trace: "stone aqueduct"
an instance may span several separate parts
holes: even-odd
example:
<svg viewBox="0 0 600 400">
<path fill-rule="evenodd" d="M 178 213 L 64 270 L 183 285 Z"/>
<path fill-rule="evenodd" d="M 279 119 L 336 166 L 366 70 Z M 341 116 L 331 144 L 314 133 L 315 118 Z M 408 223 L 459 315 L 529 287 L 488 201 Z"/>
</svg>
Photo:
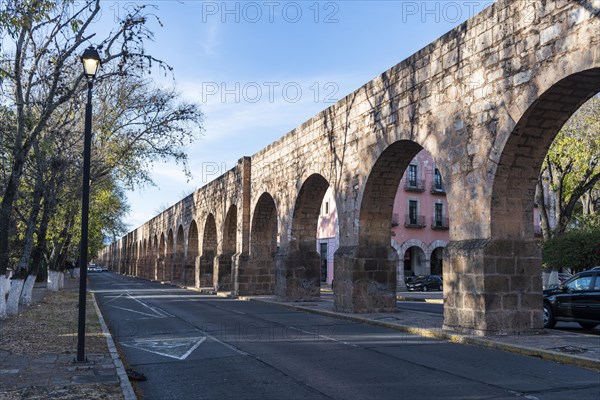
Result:
<svg viewBox="0 0 600 400">
<path fill-rule="evenodd" d="M 397 254 L 390 245 L 390 225 L 394 198 L 401 176 L 414 155 L 424 147 L 434 158 L 445 180 L 450 221 L 450 242 L 444 253 L 444 324 L 447 328 L 479 334 L 524 332 L 542 329 L 541 252 L 532 229 L 535 184 L 544 156 L 559 129 L 580 105 L 600 91 L 600 0 L 546 1 L 501 0 L 365 85 L 252 156 L 241 158 L 235 167 L 103 250 L 98 260 L 124 274 L 203 287 L 210 286 L 239 295 L 272 294 L 289 301 L 314 300 L 320 296 L 319 259 L 314 240 L 321 201 L 329 185 L 334 191 L 338 210 L 340 246 L 335 255 L 334 308 L 339 311 L 354 313 L 395 310 Z"/>
</svg>

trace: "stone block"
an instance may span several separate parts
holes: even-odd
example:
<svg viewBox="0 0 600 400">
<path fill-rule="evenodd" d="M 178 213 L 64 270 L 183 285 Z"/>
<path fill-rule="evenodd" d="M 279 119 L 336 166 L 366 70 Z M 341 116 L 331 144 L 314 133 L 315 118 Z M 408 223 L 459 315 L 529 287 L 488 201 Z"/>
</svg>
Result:
<svg viewBox="0 0 600 400">
<path fill-rule="evenodd" d="M 555 39 L 560 36 L 562 32 L 562 27 L 558 24 L 554 24 L 540 31 L 540 44 L 543 45 L 554 39 Z"/>
<path fill-rule="evenodd" d="M 509 311 L 517 310 L 520 306 L 520 299 L 519 295 L 513 294 L 505 294 L 501 296 L 502 306 L 502 310 Z"/>
<path fill-rule="evenodd" d="M 510 291 L 510 277 L 503 275 L 495 275 L 493 276 L 489 276 L 485 277 L 485 289 L 487 293 L 502 293 Z"/>
<path fill-rule="evenodd" d="M 515 257 L 498 257 L 496 261 L 496 273 L 503 275 L 513 275 L 516 269 L 515 266 Z"/>
<path fill-rule="evenodd" d="M 521 308 L 525 310 L 542 310 L 543 302 L 543 296 L 540 290 L 539 292 L 535 293 L 528 293 L 521 295 Z"/>
<path fill-rule="evenodd" d="M 510 291 L 515 292 L 531 292 L 531 277 L 527 275 L 523 276 L 524 275 L 515 275 L 510 277 Z"/>
</svg>

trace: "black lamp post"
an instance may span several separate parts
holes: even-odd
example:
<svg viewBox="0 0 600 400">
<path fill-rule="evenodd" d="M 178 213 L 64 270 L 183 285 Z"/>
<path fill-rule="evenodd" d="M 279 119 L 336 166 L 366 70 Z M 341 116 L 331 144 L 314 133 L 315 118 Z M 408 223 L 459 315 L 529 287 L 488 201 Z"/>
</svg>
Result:
<svg viewBox="0 0 600 400">
<path fill-rule="evenodd" d="M 80 275 L 79 298 L 78 328 L 77 347 L 77 355 L 76 362 L 85 362 L 85 329 L 86 307 L 87 266 L 88 248 L 88 225 L 89 203 L 90 161 L 91 157 L 92 121 L 92 95 L 93 81 L 100 64 L 100 58 L 96 49 L 92 45 L 84 51 L 81 57 L 88 87 L 85 119 L 83 176 L 82 197 L 81 232 L 80 253 Z"/>
</svg>

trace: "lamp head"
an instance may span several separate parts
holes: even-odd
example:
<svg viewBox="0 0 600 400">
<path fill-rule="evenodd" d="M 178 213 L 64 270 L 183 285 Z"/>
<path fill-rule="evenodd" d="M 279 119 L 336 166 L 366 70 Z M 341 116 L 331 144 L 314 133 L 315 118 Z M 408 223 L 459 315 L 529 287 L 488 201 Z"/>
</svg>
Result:
<svg viewBox="0 0 600 400">
<path fill-rule="evenodd" d="M 98 51 L 93 46 L 89 46 L 84 52 L 81 57 L 82 65 L 83 63 L 84 73 L 88 79 L 94 79 L 95 76 L 100 65 L 100 57 Z"/>
</svg>

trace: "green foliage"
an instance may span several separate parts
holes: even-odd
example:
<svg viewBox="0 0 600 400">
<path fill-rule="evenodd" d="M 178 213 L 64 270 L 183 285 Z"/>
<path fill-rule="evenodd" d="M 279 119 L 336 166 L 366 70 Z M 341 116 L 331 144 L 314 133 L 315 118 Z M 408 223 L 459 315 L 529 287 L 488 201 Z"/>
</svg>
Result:
<svg viewBox="0 0 600 400">
<path fill-rule="evenodd" d="M 20 29 L 24 27 L 29 27 L 48 18 L 52 10 L 58 5 L 55 1 L 43 0 L 5 0 L 0 11 L 0 28 L 6 32 L 12 37 L 15 37 Z M 66 5 L 72 1 L 62 1 Z"/>
<path fill-rule="evenodd" d="M 547 186 L 547 190 L 542 190 L 543 196 L 554 197 L 556 225 L 550 235 L 560 235 L 567 231 L 574 218 L 581 214 L 583 209 L 578 208 L 579 203 L 588 196 L 592 196 L 597 189 L 600 182 L 600 96 L 595 96 L 583 105 L 566 123 L 556 137 L 545 158 L 541 173 L 541 178 Z M 537 203 L 542 206 L 552 203 L 546 199 Z M 541 212 L 547 212 L 543 208 Z M 585 210 L 589 212 L 594 210 Z"/>
<path fill-rule="evenodd" d="M 544 242 L 543 247 L 543 261 L 545 265 L 553 269 L 564 268 L 569 268 L 575 271 L 584 270 L 600 264 L 600 228 L 586 230 L 575 230 L 560 236 L 556 236 Z"/>
<path fill-rule="evenodd" d="M 94 108 L 89 226 L 89 254 L 92 259 L 106 242 L 126 233 L 123 218 L 129 210 L 123 189 L 151 183 L 150 172 L 154 162 L 170 159 L 180 162 L 188 173 L 186 148 L 202 130 L 203 116 L 197 105 L 182 102 L 176 90 L 159 87 L 148 76 L 149 70 L 157 68 L 165 72 L 173 70 L 169 65 L 146 52 L 143 42 L 155 39 L 148 23 L 159 18 L 147 11 L 147 5 L 133 5 L 123 17 L 103 38 L 92 32 L 94 22 L 106 4 L 98 0 L 4 0 L 0 9 L 0 37 L 3 41 L 0 51 L 0 209 L 0 274 L 9 266 L 30 257 L 32 245 L 36 248 L 36 260 L 42 257 L 50 269 L 61 268 L 65 261 L 76 259 L 79 253 L 82 180 L 83 111 L 88 89 L 77 55 L 94 43 L 102 56 L 102 68 L 94 83 Z"/>
<path fill-rule="evenodd" d="M 600 230 L 600 213 L 596 211 L 596 213 L 579 216 L 577 219 L 577 223 L 585 230 Z"/>
</svg>

